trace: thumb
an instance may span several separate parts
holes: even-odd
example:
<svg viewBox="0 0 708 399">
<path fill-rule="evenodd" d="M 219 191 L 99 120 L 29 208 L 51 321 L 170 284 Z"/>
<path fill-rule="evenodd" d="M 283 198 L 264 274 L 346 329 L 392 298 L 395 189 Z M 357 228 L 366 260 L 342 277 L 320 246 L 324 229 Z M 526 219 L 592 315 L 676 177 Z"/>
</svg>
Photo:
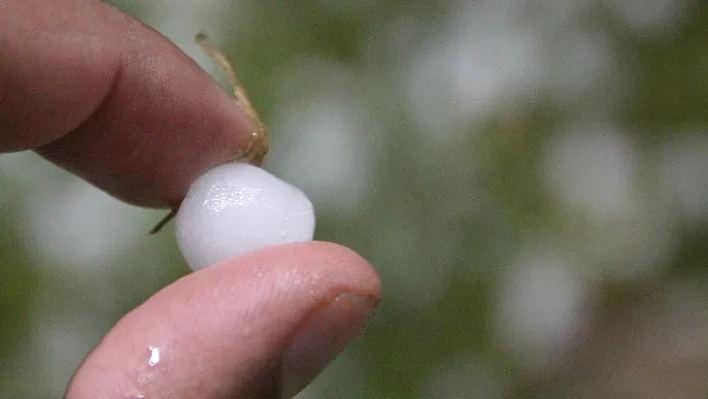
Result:
<svg viewBox="0 0 708 399">
<path fill-rule="evenodd" d="M 358 331 L 379 298 L 379 281 L 370 266 L 352 251 L 333 244 L 312 242 L 275 247 L 226 261 L 183 278 L 159 292 L 118 322 L 87 358 L 76 373 L 66 393 L 68 399 L 97 398 L 276 398 L 293 396 L 315 377 Z"/>
</svg>

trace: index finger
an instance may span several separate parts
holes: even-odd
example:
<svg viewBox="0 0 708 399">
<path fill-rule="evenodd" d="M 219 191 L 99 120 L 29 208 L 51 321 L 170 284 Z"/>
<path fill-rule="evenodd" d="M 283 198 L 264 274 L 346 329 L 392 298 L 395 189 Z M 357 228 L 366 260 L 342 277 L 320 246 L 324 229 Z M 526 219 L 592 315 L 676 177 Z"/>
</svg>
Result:
<svg viewBox="0 0 708 399">
<path fill-rule="evenodd" d="M 0 152 L 34 149 L 42 156 L 123 200 L 137 205 L 155 207 L 174 207 L 180 202 L 192 181 L 210 167 L 231 160 L 234 154 L 248 145 L 254 127 L 232 99 L 192 60 L 161 35 L 112 7 L 96 0 L 72 1 L 9 0 L 0 4 Z"/>
</svg>

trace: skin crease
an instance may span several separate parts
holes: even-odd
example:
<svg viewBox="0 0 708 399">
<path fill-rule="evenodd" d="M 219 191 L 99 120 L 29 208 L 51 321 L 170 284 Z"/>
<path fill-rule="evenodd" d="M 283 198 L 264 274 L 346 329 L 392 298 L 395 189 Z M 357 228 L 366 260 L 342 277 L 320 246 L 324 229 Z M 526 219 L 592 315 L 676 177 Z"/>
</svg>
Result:
<svg viewBox="0 0 708 399">
<path fill-rule="evenodd" d="M 99 1 L 0 0 L 0 152 L 34 149 L 44 157 L 78 175 L 120 199 L 142 206 L 163 207 L 179 203 L 193 180 L 210 167 L 228 161 L 235 152 L 247 145 L 251 130 L 244 115 L 206 73 L 159 34 Z M 148 398 L 277 398 L 287 386 L 301 388 L 354 335 L 380 296 L 380 282 L 369 264 L 355 253 L 335 244 L 312 242 L 274 247 L 229 260 L 177 280 L 121 319 L 79 367 L 65 394 L 69 399 L 137 397 L 138 392 Z M 152 369 L 148 364 L 150 347 L 161 348 L 161 362 Z M 291 379 L 303 370 L 312 371 L 296 384 Z M 329 342 L 326 337 L 340 337 L 340 342 Z M 307 359 L 320 359 L 306 368 Z"/>
</svg>

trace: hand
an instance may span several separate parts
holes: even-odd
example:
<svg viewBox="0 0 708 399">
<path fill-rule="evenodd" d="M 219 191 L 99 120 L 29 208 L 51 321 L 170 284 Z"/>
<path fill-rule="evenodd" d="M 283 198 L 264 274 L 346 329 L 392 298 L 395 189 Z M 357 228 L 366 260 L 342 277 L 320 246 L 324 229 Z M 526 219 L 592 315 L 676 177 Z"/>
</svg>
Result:
<svg viewBox="0 0 708 399">
<path fill-rule="evenodd" d="M 178 204 L 192 181 L 209 167 L 225 162 L 248 143 L 250 127 L 242 111 L 195 63 L 157 33 L 100 1 L 76 1 L 4 0 L 0 8 L 0 153 L 30 149 L 121 199 L 140 206 L 167 207 Z M 379 280 L 368 264 L 353 252 L 333 244 L 313 242 L 276 247 L 223 262 L 177 281 L 122 318 L 83 362 L 67 389 L 66 398 L 271 398 L 292 396 L 309 382 L 358 330 L 379 297 Z"/>
</svg>

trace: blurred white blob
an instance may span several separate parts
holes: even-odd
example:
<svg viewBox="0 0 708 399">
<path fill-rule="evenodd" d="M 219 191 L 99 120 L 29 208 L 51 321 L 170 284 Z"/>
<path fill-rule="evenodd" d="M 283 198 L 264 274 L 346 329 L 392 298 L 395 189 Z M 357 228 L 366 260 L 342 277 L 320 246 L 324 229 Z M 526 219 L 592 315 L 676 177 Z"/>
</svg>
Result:
<svg viewBox="0 0 708 399">
<path fill-rule="evenodd" d="M 237 37 L 234 33 L 235 27 L 240 27 L 239 32 L 248 32 L 247 19 L 240 17 L 245 13 L 235 12 L 241 3 L 218 0 L 204 0 L 196 2 L 185 0 L 151 1 L 149 6 L 143 6 L 141 10 L 141 20 L 155 28 L 178 47 L 192 58 L 206 71 L 218 81 L 226 83 L 214 61 L 207 56 L 195 40 L 196 34 L 201 31 L 205 31 L 219 47 L 223 47 Z M 168 64 L 163 68 L 170 68 Z"/>
<path fill-rule="evenodd" d="M 582 113 L 604 112 L 611 107 L 611 102 L 617 91 L 625 87 L 615 83 L 618 78 L 612 78 L 619 73 L 613 66 L 611 48 L 603 32 L 589 31 L 585 29 L 575 27 L 571 28 L 566 27 L 557 35 L 551 39 L 553 44 L 545 48 L 542 68 L 543 72 L 542 80 L 538 83 L 559 102 L 570 101 L 577 105 L 581 103 L 584 107 Z M 599 96 L 603 101 L 598 101 Z"/>
<path fill-rule="evenodd" d="M 292 145 L 282 147 L 282 154 L 272 157 L 268 164 L 274 170 L 278 170 L 286 179 L 299 181 L 303 188 L 312 194 L 314 201 L 325 210 L 343 217 L 354 214 L 360 210 L 359 206 L 366 197 L 370 166 L 364 143 L 357 131 L 355 114 L 341 107 L 334 107 L 324 101 L 317 104 L 311 104 L 309 109 L 285 115 L 286 124 L 293 133 L 300 136 Z"/>
<path fill-rule="evenodd" d="M 190 267 L 196 271 L 225 259 L 263 248 L 284 243 L 308 241 L 312 239 L 315 225 L 314 209 L 304 193 L 260 168 L 244 163 L 230 163 L 211 169 L 193 183 L 179 209 L 176 219 L 176 238 L 181 251 Z"/>
<path fill-rule="evenodd" d="M 677 28 L 681 24 L 687 5 L 685 0 L 659 0 L 627 1 L 605 0 L 604 4 L 619 17 L 624 25 L 632 29 L 638 34 L 649 34 L 670 33 L 666 30 L 672 30 Z"/>
<path fill-rule="evenodd" d="M 0 200 L 7 199 L 15 199 L 29 190 L 34 190 L 52 182 L 54 175 L 64 173 L 57 168 L 52 166 L 47 162 L 36 154 L 29 152 L 21 152 L 17 153 L 3 154 L 0 157 L 0 176 L 4 184 L 11 184 L 11 190 L 4 186 L 0 193 Z"/>
<path fill-rule="evenodd" d="M 121 266 L 112 261 L 123 256 L 141 240 L 145 238 L 145 233 L 136 227 L 136 222 L 142 215 L 153 215 L 154 211 L 144 210 L 124 204 L 75 177 L 68 176 L 68 172 L 60 172 L 66 178 L 59 184 L 51 184 L 36 188 L 26 199 L 24 209 L 26 232 L 26 242 L 31 245 L 28 251 L 49 268 L 53 266 L 63 273 L 67 272 L 66 268 L 73 268 L 76 275 L 91 279 L 90 275 L 110 275 L 111 271 L 106 268 Z"/>
<path fill-rule="evenodd" d="M 151 2 L 149 7 L 143 7 L 141 11 L 141 19 L 167 37 L 183 50 L 187 49 L 189 54 L 203 53 L 198 57 L 207 62 L 211 62 L 209 58 L 204 54 L 194 40 L 195 36 L 200 30 L 204 30 L 216 39 L 226 36 L 224 27 L 241 25 L 243 21 L 238 18 L 242 13 L 233 12 L 239 3 L 219 0 L 204 0 L 197 2 L 186 0 L 172 0 L 168 1 L 157 1 Z"/>
<path fill-rule="evenodd" d="M 503 379 L 494 373 L 494 367 L 490 367 L 482 361 L 460 357 L 447 360 L 438 367 L 430 367 L 431 373 L 424 379 L 419 398 L 463 398 L 486 399 L 496 399 L 506 397 L 504 390 L 505 385 Z"/>
<path fill-rule="evenodd" d="M 627 138 L 610 128 L 594 128 L 587 126 L 580 129 L 575 129 L 551 139 L 550 148 L 545 157 L 544 166 L 545 183 L 559 203 L 558 212 L 571 212 L 562 218 L 566 223 L 562 230 L 574 233 L 563 237 L 567 244 L 584 253 L 579 254 L 595 264 L 587 270 L 592 270 L 598 278 L 633 279 L 654 271 L 671 253 L 675 239 L 675 223 L 660 203 L 642 195 L 637 151 Z"/>
<path fill-rule="evenodd" d="M 266 162 L 268 169 L 301 187 L 309 194 L 320 212 L 330 212 L 345 217 L 357 214 L 363 201 L 367 198 L 373 168 L 372 161 L 376 159 L 381 147 L 377 140 L 383 133 L 367 120 L 369 113 L 359 100 L 361 94 L 355 77 L 343 67 L 313 58 L 304 58 L 295 61 L 284 70 L 277 84 L 280 88 L 282 103 L 276 110 L 276 116 L 270 129 L 277 144 L 273 145 Z"/>
<path fill-rule="evenodd" d="M 611 129 L 586 127 L 582 129 L 574 129 L 551 139 L 550 149 L 545 159 L 545 170 L 546 182 L 560 201 L 587 212 L 589 217 L 600 222 L 609 221 L 617 216 L 630 211 L 636 206 L 637 195 L 635 183 L 636 159 L 635 149 L 622 134 L 617 133 Z"/>
<path fill-rule="evenodd" d="M 658 193 L 665 198 L 671 207 L 673 212 L 677 212 L 683 220 L 692 224 L 708 221 L 708 136 L 703 133 L 680 136 L 667 140 L 658 153 L 659 167 L 658 178 L 659 182 Z"/>
<path fill-rule="evenodd" d="M 591 289 L 590 282 L 579 273 L 579 268 L 573 259 L 551 250 L 545 251 L 523 251 L 515 262 L 504 273 L 496 303 L 496 328 L 499 336 L 519 358 L 519 363 L 530 370 L 556 365 L 561 360 L 561 356 L 573 343 L 574 336 L 583 330 L 586 322 L 582 318 L 590 299 Z"/>
<path fill-rule="evenodd" d="M 515 20 L 516 7 L 507 2 L 465 2 L 446 25 L 446 29 L 422 45 L 403 74 L 405 87 L 404 92 L 409 115 L 419 127 L 417 131 L 425 134 L 423 138 L 437 143 L 446 142 L 459 136 L 461 130 L 501 105 L 538 90 L 541 61 L 539 55 L 540 37 L 529 32 Z"/>
</svg>

